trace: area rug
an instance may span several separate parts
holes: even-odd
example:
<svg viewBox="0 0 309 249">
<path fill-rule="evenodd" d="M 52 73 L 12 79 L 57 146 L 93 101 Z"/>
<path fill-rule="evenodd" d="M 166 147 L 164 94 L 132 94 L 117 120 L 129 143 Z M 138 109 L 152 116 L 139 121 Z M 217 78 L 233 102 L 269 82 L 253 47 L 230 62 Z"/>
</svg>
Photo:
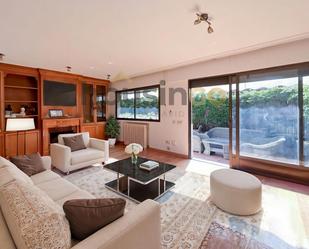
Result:
<svg viewBox="0 0 309 249">
<path fill-rule="evenodd" d="M 216 222 L 212 222 L 209 229 L 200 246 L 199 249 L 223 249 L 221 248 L 228 249 L 246 249 L 250 248 L 255 249 L 272 249 L 272 248 L 258 241 L 230 228 L 224 226 Z"/>
<path fill-rule="evenodd" d="M 288 229 L 291 225 L 285 226 L 279 225 L 282 221 L 282 217 L 278 211 L 287 208 L 284 212 L 291 212 L 287 202 L 283 204 L 277 194 L 278 189 L 263 186 L 263 201 L 265 209 L 256 215 L 243 217 L 231 215 L 217 208 L 211 201 L 209 197 L 209 176 L 206 174 L 200 174 L 193 171 L 185 171 L 177 167 L 166 175 L 166 179 L 175 182 L 176 186 L 157 201 L 161 204 L 161 222 L 162 234 L 161 241 L 163 249 L 200 249 L 225 248 L 227 247 L 213 247 L 221 243 L 226 243 L 227 238 L 231 239 L 236 242 L 237 246 L 227 248 L 244 248 L 248 249 L 253 248 L 270 248 L 269 245 L 277 245 L 273 248 L 282 248 L 286 249 L 295 248 L 307 248 L 302 246 L 299 247 L 295 245 L 306 245 L 302 234 L 293 232 Z M 64 177 L 75 185 L 99 198 L 106 197 L 119 197 L 119 195 L 105 187 L 106 182 L 116 179 L 116 174 L 110 171 L 105 170 L 100 167 L 89 167 Z M 126 202 L 126 210 L 130 212 L 137 204 L 127 199 Z"/>
<path fill-rule="evenodd" d="M 202 240 L 211 223 L 214 215 L 217 209 L 209 199 L 209 181 L 208 177 L 192 173 L 184 173 L 175 169 L 166 176 L 167 180 L 176 182 L 175 188 L 158 200 L 161 204 L 162 243 L 162 248 L 199 248 Z M 116 174 L 112 172 L 102 169 L 102 167 L 92 167 L 76 172 L 64 177 L 68 180 L 82 189 L 87 191 L 97 197 L 120 197 L 116 193 L 107 189 L 104 185 L 107 182 L 116 178 Z M 126 199 L 126 210 L 129 211 L 138 204 Z"/>
</svg>

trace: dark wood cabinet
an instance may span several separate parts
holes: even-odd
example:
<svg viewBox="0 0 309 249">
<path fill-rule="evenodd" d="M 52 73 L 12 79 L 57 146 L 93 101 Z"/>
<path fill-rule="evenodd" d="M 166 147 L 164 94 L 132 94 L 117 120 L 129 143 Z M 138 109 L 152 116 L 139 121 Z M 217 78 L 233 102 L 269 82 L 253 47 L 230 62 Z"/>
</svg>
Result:
<svg viewBox="0 0 309 249">
<path fill-rule="evenodd" d="M 40 131 L 38 130 L 31 130 L 33 131 L 17 132 L 13 132 L 5 133 L 5 148 L 4 153 L 5 157 L 10 158 L 8 157 L 19 155 L 30 154 L 38 152 L 40 152 Z"/>
<path fill-rule="evenodd" d="M 4 153 L 4 135 L 0 133 L 0 156 L 4 157 L 5 156 Z"/>
</svg>

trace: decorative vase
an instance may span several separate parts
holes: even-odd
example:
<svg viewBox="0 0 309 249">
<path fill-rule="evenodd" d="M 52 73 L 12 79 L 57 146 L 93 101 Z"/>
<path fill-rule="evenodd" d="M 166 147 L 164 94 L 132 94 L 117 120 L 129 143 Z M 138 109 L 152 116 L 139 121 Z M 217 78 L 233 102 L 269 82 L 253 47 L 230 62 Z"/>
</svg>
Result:
<svg viewBox="0 0 309 249">
<path fill-rule="evenodd" d="M 131 160 L 132 164 L 135 164 L 133 165 L 137 164 L 138 159 L 138 155 L 133 153 L 131 155 Z"/>
</svg>

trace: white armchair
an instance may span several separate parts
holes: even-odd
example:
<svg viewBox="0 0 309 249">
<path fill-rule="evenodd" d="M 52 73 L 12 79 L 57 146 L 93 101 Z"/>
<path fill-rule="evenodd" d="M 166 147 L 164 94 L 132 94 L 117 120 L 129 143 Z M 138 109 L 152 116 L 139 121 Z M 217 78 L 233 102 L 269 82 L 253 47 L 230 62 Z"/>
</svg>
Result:
<svg viewBox="0 0 309 249">
<path fill-rule="evenodd" d="M 84 133 L 62 134 L 58 136 L 58 143 L 51 144 L 50 149 L 50 153 L 52 161 L 52 165 L 63 172 L 69 174 L 69 172 L 75 170 L 89 166 L 98 163 L 105 163 L 109 158 L 109 146 L 108 141 L 92 138 L 91 139 L 88 132 L 82 132 Z M 86 149 L 84 149 L 72 152 L 70 147 L 64 145 L 63 137 L 69 137 L 78 135 L 82 134 L 84 142 Z"/>
</svg>

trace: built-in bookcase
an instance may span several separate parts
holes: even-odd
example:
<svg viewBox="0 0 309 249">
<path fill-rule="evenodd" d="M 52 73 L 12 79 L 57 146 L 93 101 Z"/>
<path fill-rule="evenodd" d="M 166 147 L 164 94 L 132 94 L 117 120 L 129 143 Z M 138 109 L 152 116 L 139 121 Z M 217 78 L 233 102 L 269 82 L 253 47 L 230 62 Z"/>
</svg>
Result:
<svg viewBox="0 0 309 249">
<path fill-rule="evenodd" d="M 38 111 L 39 95 L 38 80 L 32 76 L 28 76 L 11 74 L 7 74 L 4 79 L 4 104 L 6 109 L 10 105 L 14 113 L 20 113 L 21 107 L 25 107 L 26 111 L 26 116 L 24 117 L 29 117 L 34 118 L 36 125 L 38 124 L 38 119 L 39 109 Z"/>
</svg>

